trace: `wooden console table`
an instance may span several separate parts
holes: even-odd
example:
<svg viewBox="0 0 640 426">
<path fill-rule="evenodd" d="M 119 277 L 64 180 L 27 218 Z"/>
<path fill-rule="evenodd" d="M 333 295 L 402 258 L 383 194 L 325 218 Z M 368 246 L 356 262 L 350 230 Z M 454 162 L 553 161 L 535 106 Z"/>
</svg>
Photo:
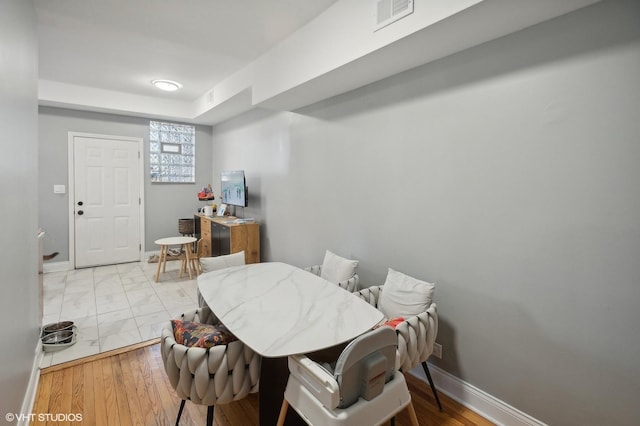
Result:
<svg viewBox="0 0 640 426">
<path fill-rule="evenodd" d="M 235 253 L 245 251 L 245 262 L 248 264 L 260 262 L 260 235 L 259 224 L 255 223 L 235 223 L 237 218 L 232 216 L 216 217 L 212 217 L 201 215 L 194 216 L 196 238 L 202 239 L 201 256 L 206 257 L 217 256 Z"/>
</svg>

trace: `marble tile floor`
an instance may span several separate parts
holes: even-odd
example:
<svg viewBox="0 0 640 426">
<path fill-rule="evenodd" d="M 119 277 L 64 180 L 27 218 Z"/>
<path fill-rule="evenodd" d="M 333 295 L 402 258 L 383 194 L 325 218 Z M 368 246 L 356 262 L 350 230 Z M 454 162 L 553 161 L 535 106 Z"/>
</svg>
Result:
<svg viewBox="0 0 640 426">
<path fill-rule="evenodd" d="M 61 351 L 45 353 L 41 363 L 42 368 L 153 339 L 159 337 L 162 325 L 186 311 L 197 308 L 197 279 L 190 280 L 188 274 L 179 279 L 180 261 L 167 262 L 166 272 L 161 274 L 159 283 L 154 282 L 157 263 L 139 262 L 57 272 L 46 273 L 43 278 L 44 294 L 44 308 L 43 325 L 68 320 L 73 321 L 78 328 L 77 340 L 75 344 Z"/>
</svg>

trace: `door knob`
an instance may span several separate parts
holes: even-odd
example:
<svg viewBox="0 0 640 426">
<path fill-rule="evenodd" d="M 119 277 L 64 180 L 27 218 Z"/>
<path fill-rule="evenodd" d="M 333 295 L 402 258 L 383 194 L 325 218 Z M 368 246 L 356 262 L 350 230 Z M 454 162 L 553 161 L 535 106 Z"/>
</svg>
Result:
<svg viewBox="0 0 640 426">
<path fill-rule="evenodd" d="M 78 215 L 82 215 L 85 213 L 81 210 L 79 210 L 78 213 Z"/>
<path fill-rule="evenodd" d="M 81 202 L 80 200 L 77 204 L 79 205 L 77 206 L 82 206 L 83 204 L 82 200 Z"/>
</svg>

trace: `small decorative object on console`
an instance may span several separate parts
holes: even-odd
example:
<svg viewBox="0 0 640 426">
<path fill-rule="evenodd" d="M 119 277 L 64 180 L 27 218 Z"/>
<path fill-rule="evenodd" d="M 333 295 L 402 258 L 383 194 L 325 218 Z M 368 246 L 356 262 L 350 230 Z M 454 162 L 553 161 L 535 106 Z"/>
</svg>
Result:
<svg viewBox="0 0 640 426">
<path fill-rule="evenodd" d="M 202 201 L 208 200 L 212 200 L 214 199 L 214 195 L 211 184 L 210 183 L 207 187 L 203 187 L 201 191 L 198 194 L 198 199 Z"/>
</svg>

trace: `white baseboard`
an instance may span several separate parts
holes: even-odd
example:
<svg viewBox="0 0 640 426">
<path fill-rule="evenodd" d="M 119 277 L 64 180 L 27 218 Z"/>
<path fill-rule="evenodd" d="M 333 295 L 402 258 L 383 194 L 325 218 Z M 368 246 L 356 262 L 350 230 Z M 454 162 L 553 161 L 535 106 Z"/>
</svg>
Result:
<svg viewBox="0 0 640 426">
<path fill-rule="evenodd" d="M 40 375 L 40 366 L 44 354 L 41 342 L 39 338 L 36 346 L 34 360 L 28 385 L 25 394 L 20 412 L 22 414 L 28 414 L 33 413 L 33 409 L 37 392 Z M 22 418 L 17 419 L 17 426 L 29 426 L 30 416 L 22 416 Z"/>
<path fill-rule="evenodd" d="M 71 265 L 69 261 L 62 261 L 58 262 L 47 262 L 43 264 L 43 273 L 58 272 L 62 272 L 67 271 L 71 269 Z"/>
<path fill-rule="evenodd" d="M 47 262 L 43 264 L 43 273 L 59 272 L 63 272 L 71 270 L 71 261 L 60 261 L 58 262 Z M 145 252 L 143 256 L 145 256 L 139 261 L 146 262 L 153 255 L 158 255 L 160 251 L 155 251 L 153 252 Z"/>
<path fill-rule="evenodd" d="M 472 385 L 429 363 L 429 370 L 438 392 L 441 392 L 468 408 L 479 414 L 497 425 L 520 426 L 547 426 L 542 422 Z M 417 366 L 409 372 L 424 381 L 427 387 L 429 386 L 424 372 L 421 366 Z"/>
</svg>

